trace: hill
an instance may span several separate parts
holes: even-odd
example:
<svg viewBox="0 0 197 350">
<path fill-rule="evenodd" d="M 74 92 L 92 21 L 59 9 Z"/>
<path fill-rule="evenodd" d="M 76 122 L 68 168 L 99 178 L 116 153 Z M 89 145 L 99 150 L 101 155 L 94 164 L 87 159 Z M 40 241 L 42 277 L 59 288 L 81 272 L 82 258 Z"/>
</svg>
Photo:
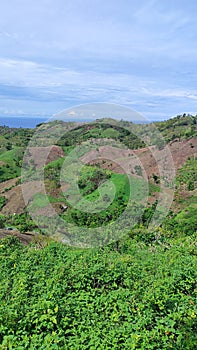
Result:
<svg viewBox="0 0 197 350">
<path fill-rule="evenodd" d="M 23 349 L 33 350 L 74 349 L 113 349 L 192 350 L 197 348 L 197 274 L 196 270 L 197 256 L 197 154 L 196 117 L 184 115 L 160 123 L 143 125 L 105 119 L 88 124 L 68 124 L 58 121 L 42 125 L 35 130 L 0 128 L 2 144 L 0 156 L 0 269 L 0 350 Z M 157 227 L 149 226 L 154 217 L 160 218 L 165 210 L 164 204 L 158 207 L 160 196 L 164 202 L 172 195 L 173 200 L 167 212 Z M 71 231 L 62 236 L 58 230 L 64 227 L 77 226 L 76 235 Z M 88 231 L 93 232 L 93 241 L 89 240 Z M 124 215 L 121 225 L 113 226 Z M 176 177 L 171 181 L 171 175 L 175 169 Z M 56 216 L 64 221 L 57 225 Z M 39 217 L 40 226 L 32 219 Z M 52 237 L 47 234 L 49 224 Z M 72 237 L 78 244 L 72 246 Z M 172 165 L 172 169 L 165 168 L 166 164 Z M 164 167 L 165 172 L 158 171 L 160 167 Z M 129 230 L 123 232 L 127 223 Z M 168 164 L 167 155 L 172 158 Z M 66 136 L 61 135 L 65 128 Z"/>
<path fill-rule="evenodd" d="M 25 223 L 23 217 L 28 217 L 20 183 L 20 174 L 22 163 L 28 170 L 26 184 L 24 184 L 28 199 L 31 204 L 31 209 L 44 217 L 52 216 L 51 206 L 65 221 L 84 224 L 89 226 L 103 224 L 110 220 L 115 220 L 125 208 L 129 195 L 129 190 L 119 186 L 121 182 L 125 183 L 127 176 L 124 181 L 124 173 L 129 174 L 130 181 L 135 181 L 133 188 L 139 188 L 138 192 L 132 194 L 139 203 L 143 202 L 143 198 L 139 195 L 143 180 L 148 184 L 148 205 L 152 206 L 158 199 L 161 191 L 160 184 L 162 180 L 159 168 L 163 161 L 163 151 L 166 141 L 176 173 L 186 164 L 189 157 L 195 162 L 197 154 L 197 117 L 188 115 L 182 115 L 163 122 L 148 124 L 134 124 L 129 122 L 104 119 L 89 123 L 67 123 L 60 121 L 56 121 L 38 126 L 35 130 L 25 129 L 10 129 L 6 127 L 1 127 L 0 132 L 2 143 L 0 156 L 1 166 L 0 180 L 1 218 L 2 226 L 11 225 L 23 231 L 36 229 L 30 217 Z M 93 203 L 99 196 L 98 187 L 100 182 L 108 179 L 118 192 L 113 202 L 109 207 L 109 212 L 89 216 L 81 213 L 80 208 L 84 205 L 83 199 L 76 210 L 71 207 L 68 200 L 69 196 L 69 184 L 62 184 L 60 189 L 60 171 L 66 158 L 75 147 L 96 138 L 101 141 L 99 146 L 83 154 L 83 149 L 77 152 L 81 152 L 80 161 L 86 165 L 86 172 L 82 173 L 80 190 L 85 199 Z M 182 201 L 181 211 L 186 207 L 188 198 L 192 201 L 191 186 L 184 189 L 178 188 L 172 206 L 172 210 L 176 212 L 180 201 Z M 39 176 L 44 170 L 45 182 L 45 188 L 48 200 L 43 189 L 39 188 Z M 115 160 L 111 159 L 113 140 L 119 143 L 123 146 L 116 149 Z M 57 137 L 65 127 L 68 132 L 57 140 Z M 31 139 L 31 144 L 23 162 L 23 156 Z M 163 139 L 158 139 L 158 130 Z M 36 131 L 36 140 L 32 137 Z M 106 140 L 109 140 L 110 144 L 106 146 Z M 110 200 L 110 196 L 106 194 L 106 199 Z"/>
</svg>

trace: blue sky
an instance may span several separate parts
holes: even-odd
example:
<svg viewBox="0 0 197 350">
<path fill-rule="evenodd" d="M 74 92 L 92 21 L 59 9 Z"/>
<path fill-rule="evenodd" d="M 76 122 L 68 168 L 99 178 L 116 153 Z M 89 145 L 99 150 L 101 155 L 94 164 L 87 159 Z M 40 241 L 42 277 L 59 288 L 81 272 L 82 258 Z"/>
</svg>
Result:
<svg viewBox="0 0 197 350">
<path fill-rule="evenodd" d="M 197 27 L 196 22 L 197 4 L 196 0 L 112 0 L 36 0 L 32 1 L 24 0 L 1 1 L 0 8 L 1 17 L 0 27 L 0 116 L 35 116 L 48 117 L 66 108 L 85 103 L 104 102 L 115 103 L 132 108 L 152 120 L 164 119 L 184 112 L 197 114 Z"/>
</svg>

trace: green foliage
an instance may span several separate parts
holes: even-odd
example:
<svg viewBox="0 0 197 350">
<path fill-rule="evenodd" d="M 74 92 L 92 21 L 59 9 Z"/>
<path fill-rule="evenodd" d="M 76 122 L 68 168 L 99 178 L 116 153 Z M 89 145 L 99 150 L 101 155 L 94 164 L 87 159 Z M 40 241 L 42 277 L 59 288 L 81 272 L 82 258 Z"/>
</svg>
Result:
<svg viewBox="0 0 197 350">
<path fill-rule="evenodd" d="M 134 168 L 135 172 L 138 176 L 142 176 L 142 169 L 140 165 L 136 165 Z"/>
<path fill-rule="evenodd" d="M 0 216 L 0 220 L 2 224 L 2 227 L 6 226 L 10 226 L 17 229 L 21 232 L 25 233 L 25 232 L 34 230 L 36 228 L 35 224 L 29 214 L 25 213 L 20 213 L 22 214 L 8 215 L 2 215 Z"/>
<path fill-rule="evenodd" d="M 40 250 L 36 250 L 31 247 L 22 247 L 14 237 L 0 241 L 0 349 L 50 349 L 154 349 L 195 349 L 197 340 L 197 323 L 196 274 L 197 251 L 192 239 L 171 240 L 167 250 L 164 246 L 154 246 L 154 253 L 144 245 L 127 238 L 108 247 L 100 249 L 89 250 L 71 249 L 59 243 L 52 243 Z"/>
<path fill-rule="evenodd" d="M 182 211 L 177 214 L 174 218 L 171 223 L 171 226 L 174 225 L 173 229 L 176 231 L 180 231 L 186 233 L 184 234 L 190 235 L 196 232 L 197 232 L 197 204 L 194 206 L 192 205 L 188 207 Z"/>
<path fill-rule="evenodd" d="M 158 202 L 157 200 L 150 206 L 145 208 L 145 209 L 141 218 L 141 223 L 146 226 L 148 227 L 149 224 L 155 212 Z"/>
<path fill-rule="evenodd" d="M 195 196 L 194 196 L 189 199 L 189 201 L 185 201 L 184 209 L 179 211 L 180 212 L 176 213 L 170 212 L 163 224 L 163 228 L 164 227 L 169 230 L 175 234 L 182 234 L 191 235 L 196 233 L 197 231 L 197 197 Z"/>
<path fill-rule="evenodd" d="M 2 163 L 0 171 L 0 182 L 6 181 L 6 180 L 14 178 L 20 176 L 22 161 L 24 150 L 23 148 L 19 147 L 14 147 L 14 148 L 10 150 L 6 150 L 6 151 L 1 153 L 0 156 L 0 160 Z"/>
<path fill-rule="evenodd" d="M 82 167 L 80 176 L 79 177 L 78 185 L 81 191 L 83 196 L 85 196 L 91 193 L 96 190 L 101 182 L 102 182 L 110 178 L 110 172 L 105 171 L 99 167 L 85 166 L 83 167 Z"/>
<path fill-rule="evenodd" d="M 0 216 L 0 229 L 4 228 L 5 227 L 4 220 L 2 216 Z"/>
<path fill-rule="evenodd" d="M 52 162 L 51 162 L 45 166 L 44 170 L 44 174 L 45 180 L 47 179 L 55 181 L 56 187 L 60 186 L 59 185 L 60 179 L 60 173 L 63 163 L 65 159 L 64 158 L 60 158 L 56 160 Z"/>
<path fill-rule="evenodd" d="M 79 181 L 79 186 L 81 189 L 83 197 L 78 203 L 78 209 L 70 208 L 68 199 L 68 209 L 62 216 L 66 221 L 75 223 L 81 226 L 95 227 L 109 223 L 114 221 L 123 213 L 127 206 L 130 196 L 133 202 L 139 203 L 139 200 L 144 198 L 146 194 L 145 188 L 146 188 L 144 180 L 140 178 L 136 178 L 132 176 L 130 178 L 124 174 L 119 174 L 97 168 L 95 167 L 85 166 Z M 99 199 L 99 196 L 104 202 L 108 202 L 107 208 L 103 209 L 102 203 L 97 205 L 101 209 L 95 213 L 83 212 L 84 204 L 84 197 L 89 203 Z M 100 193 L 98 187 L 102 181 L 107 181 L 108 181 L 102 196 Z M 113 187 L 115 195 L 114 198 L 110 199 Z M 66 194 L 69 198 L 69 189 Z"/>
<path fill-rule="evenodd" d="M 179 171 L 177 177 L 177 187 L 190 192 L 190 197 L 183 201 L 183 208 L 177 213 L 170 212 L 162 226 L 152 232 L 147 228 L 157 207 L 157 201 L 147 207 L 136 221 L 135 227 L 122 239 L 114 242 L 104 248 L 92 249 L 76 249 L 51 241 L 43 236 L 27 247 L 23 247 L 16 238 L 2 239 L 0 245 L 0 350 L 85 349 L 126 349 L 159 349 L 192 350 L 197 348 L 197 244 L 196 240 L 197 206 L 195 195 L 197 167 L 196 158 L 191 158 Z M 144 199 L 146 185 L 142 178 L 128 177 L 123 174 L 116 174 L 91 165 L 82 168 L 78 183 L 82 196 L 92 204 L 102 195 L 104 202 L 109 203 L 107 209 L 91 215 L 71 208 L 62 195 L 60 199 L 60 172 L 65 159 L 61 158 L 45 166 L 45 183 L 49 201 L 53 204 L 64 200 L 68 207 L 62 215 L 66 220 L 91 227 L 107 224 L 117 218 L 125 210 L 129 197 L 133 199 L 132 206 L 141 214 L 143 206 L 139 212 L 139 201 Z M 60 140 L 59 144 L 64 147 L 65 154 L 69 153 L 76 144 L 92 138 L 111 138 L 123 143 L 128 147 L 133 148 L 143 147 L 145 144 L 124 127 L 136 129 L 139 135 L 146 130 L 152 142 L 160 148 L 164 147 L 164 140 L 159 140 L 151 125 L 138 125 L 134 127 L 132 123 L 120 121 L 118 126 L 111 127 L 110 121 L 105 119 L 102 125 L 96 122 L 82 127 L 77 127 Z M 19 175 L 23 152 L 32 132 L 27 129 L 12 129 L 5 127 L 0 128 L 1 160 L 0 182 Z M 165 140 L 184 139 L 195 136 L 196 117 L 182 115 L 165 122 L 156 123 Z M 0 229 L 7 225 L 23 232 L 37 229 L 28 213 L 14 215 L 0 216 Z M 57 131 L 62 129 L 62 122 L 58 121 L 39 126 L 45 131 L 46 137 L 51 124 L 57 127 L 50 139 L 39 138 L 38 145 L 48 145 Z M 47 206 L 48 202 L 45 196 L 37 194 L 31 203 L 35 210 Z M 148 184 L 149 195 L 160 191 L 159 184 L 160 178 L 153 173 L 153 182 Z M 0 199 L 0 209 L 7 202 L 3 195 Z M 116 195 L 111 203 L 110 197 L 114 186 Z M 137 166 L 136 171 L 138 175 L 142 176 L 142 169 Z M 43 227 L 49 218 L 43 217 Z M 107 182 L 104 192 L 101 187 Z M 78 205 L 83 208 L 83 199 Z M 35 176 L 39 176 L 39 169 Z"/>
<path fill-rule="evenodd" d="M 6 203 L 6 197 L 4 196 L 0 196 L 0 211 Z"/>
<path fill-rule="evenodd" d="M 15 128 L 10 128 L 6 126 L 0 126 L 0 152 L 12 149 L 14 147 L 26 147 L 30 139 L 33 134 L 33 129 Z"/>
<path fill-rule="evenodd" d="M 43 208 L 47 206 L 48 206 L 49 202 L 49 200 L 48 196 L 45 196 L 47 195 L 41 193 L 37 193 L 36 195 L 35 193 L 33 200 L 31 204 L 31 209 L 32 211 L 34 207 L 35 211 L 36 209 Z"/>
<path fill-rule="evenodd" d="M 145 146 L 144 142 L 138 138 L 135 134 L 129 131 L 129 130 L 118 125 L 109 124 L 109 121 L 104 122 L 104 121 L 100 123 L 94 122 L 90 123 L 77 127 L 65 135 L 59 140 L 57 144 L 61 146 L 71 146 L 76 144 L 76 139 L 78 144 L 79 143 L 95 138 L 104 138 L 113 139 L 117 141 L 121 142 L 125 145 L 130 148 L 139 148 Z M 131 126 L 133 123 L 128 124 Z"/>
<path fill-rule="evenodd" d="M 178 116 L 174 118 L 172 118 L 166 121 L 160 122 L 156 122 L 155 124 L 164 137 L 165 141 L 169 142 L 170 141 L 177 139 L 182 140 L 180 139 L 185 139 L 189 138 L 194 137 L 197 135 L 196 129 L 195 129 L 197 122 L 197 116 L 195 116 L 183 114 Z"/>
<path fill-rule="evenodd" d="M 191 191 L 193 191 L 197 186 L 197 158 L 193 157 L 194 158 L 189 158 L 183 166 L 179 170 L 176 178 L 177 180 L 177 186 L 186 185 L 188 190 Z"/>
</svg>

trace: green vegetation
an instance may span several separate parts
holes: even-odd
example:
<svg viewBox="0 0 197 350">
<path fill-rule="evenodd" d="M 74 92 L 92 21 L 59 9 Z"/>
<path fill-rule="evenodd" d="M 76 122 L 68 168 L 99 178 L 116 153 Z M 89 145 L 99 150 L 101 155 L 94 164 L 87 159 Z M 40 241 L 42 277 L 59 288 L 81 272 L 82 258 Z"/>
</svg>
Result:
<svg viewBox="0 0 197 350">
<path fill-rule="evenodd" d="M 99 167 L 85 166 L 81 169 L 81 172 L 78 183 L 79 189 L 80 189 L 83 196 L 85 196 L 91 193 L 97 189 L 100 183 L 110 178 L 110 173 L 109 171 L 105 171 Z"/>
<path fill-rule="evenodd" d="M 6 126 L 0 126 L 0 151 L 1 153 L 7 150 L 11 150 L 14 147 L 26 147 L 34 131 L 32 129 L 16 128 L 10 128 Z"/>
<path fill-rule="evenodd" d="M 70 198 L 76 195 L 76 188 L 67 188 L 67 189 L 63 196 L 60 190 L 60 171 L 64 162 L 64 158 L 59 159 L 59 160 L 52 162 L 45 167 L 45 184 L 47 191 L 48 201 L 43 195 L 36 196 L 32 204 L 35 208 L 47 206 L 49 200 L 53 205 L 60 202 L 67 207 L 67 210 L 60 214 L 66 222 L 75 223 L 82 226 L 94 227 L 105 224 L 110 221 L 114 221 L 118 217 L 119 217 L 126 207 L 130 196 L 132 199 L 133 203 L 144 199 L 147 194 L 147 183 L 141 178 L 137 178 L 132 176 L 128 177 L 127 175 L 114 173 L 109 170 L 103 169 L 99 166 L 93 166 L 87 165 L 82 167 L 77 183 L 79 187 L 81 197 L 78 199 L 77 208 L 73 208 L 70 204 Z M 97 201 L 96 207 L 98 210 L 94 213 L 83 212 L 85 199 L 89 204 L 93 204 Z M 150 183 L 150 194 L 160 190 L 158 186 Z M 107 204 L 107 209 L 99 210 L 103 207 L 103 202 Z M 115 195 L 113 198 L 113 192 Z"/>
<path fill-rule="evenodd" d="M 125 239 L 103 249 L 85 250 L 69 248 L 59 243 L 52 243 L 40 250 L 36 250 L 32 247 L 22 247 L 15 238 L 1 240 L 0 253 L 1 282 L 0 287 L 0 349 L 26 349 L 30 350 L 61 349 L 126 349 L 170 349 L 185 350 L 195 349 L 197 342 L 197 325 L 196 321 L 197 313 L 196 283 L 197 277 L 196 267 L 197 261 L 196 237 L 171 239 L 167 238 L 161 243 L 161 235 L 166 236 L 162 231 L 156 243 L 146 244 L 134 237 Z"/>
<path fill-rule="evenodd" d="M 177 139 L 185 139 L 197 136 L 197 131 L 196 127 L 197 123 L 197 117 L 183 114 L 182 116 L 178 116 L 169 120 L 152 124 L 146 124 L 136 125 L 130 122 L 119 121 L 113 124 L 113 120 L 104 119 L 99 123 L 97 122 L 85 124 L 78 126 L 78 123 L 68 123 L 68 130 L 72 125 L 72 130 L 68 132 L 57 142 L 58 137 L 58 133 L 60 133 L 65 123 L 61 121 L 54 121 L 47 124 L 40 125 L 40 133 L 37 128 L 36 140 L 32 142 L 31 146 L 45 146 L 50 145 L 54 142 L 62 147 L 67 154 L 75 145 L 88 140 L 96 138 L 104 138 L 113 139 L 118 142 L 120 142 L 130 149 L 134 149 L 144 147 L 145 143 L 142 141 L 143 135 L 150 136 L 149 144 L 155 144 L 161 149 L 164 145 L 164 140 L 168 142 Z M 19 128 L 19 129 L 9 128 L 5 126 L 0 128 L 0 162 L 4 162 L 1 164 L 0 177 L 0 182 L 19 176 L 23 157 L 23 153 L 35 130 Z M 158 136 L 157 129 L 160 131 L 164 138 L 163 140 Z M 49 129 L 50 131 L 48 136 Z"/>
<path fill-rule="evenodd" d="M 193 157 L 194 158 L 189 158 L 185 164 L 179 171 L 177 175 L 177 185 L 180 186 L 185 186 L 186 184 L 186 188 L 190 191 L 192 191 L 197 188 L 197 158 Z"/>
<path fill-rule="evenodd" d="M 46 195 L 41 193 L 37 193 L 37 195 L 36 193 L 31 204 L 34 209 L 37 209 L 46 207 L 48 204 L 48 199 Z"/>
<path fill-rule="evenodd" d="M 132 176 L 129 178 L 124 174 L 118 174 L 108 170 L 104 170 L 98 167 L 86 166 L 82 168 L 81 175 L 78 182 L 79 188 L 81 191 L 82 198 L 78 200 L 77 209 L 70 206 L 69 198 L 76 194 L 69 189 L 66 190 L 66 204 L 69 208 L 61 215 L 66 221 L 76 223 L 81 226 L 96 227 L 116 220 L 120 216 L 127 206 L 130 196 L 133 203 L 138 202 L 143 199 L 146 194 L 146 184 L 144 180 L 140 178 L 136 178 Z M 83 212 L 84 206 L 84 200 L 93 205 L 96 200 L 97 202 L 95 209 L 97 211 L 93 213 L 87 211 Z M 107 203 L 107 207 L 103 209 L 103 204 Z"/>
<path fill-rule="evenodd" d="M 192 138 L 197 136 L 197 116 L 194 116 L 183 114 L 165 121 L 146 124 L 132 125 L 132 128 L 128 121 L 126 127 L 130 128 L 134 130 L 140 139 L 140 137 L 145 137 L 146 141 L 151 145 L 157 145 L 158 149 L 162 149 L 165 145 L 165 143 L 171 142 L 177 140 L 175 141 L 180 141 Z M 190 147 L 193 147 L 192 142 Z M 164 138 L 162 140 L 161 134 Z"/>
<path fill-rule="evenodd" d="M 76 144 L 76 139 L 79 144 L 90 139 L 97 138 L 104 138 L 113 139 L 117 141 L 121 142 L 126 146 L 130 148 L 139 148 L 145 146 L 144 142 L 139 139 L 136 135 L 127 129 L 123 128 L 120 126 L 107 123 L 107 122 L 103 123 L 99 123 L 93 122 L 95 123 L 90 123 L 86 125 L 80 126 L 72 130 L 59 140 L 57 144 L 60 146 L 71 146 Z M 130 123 L 130 127 L 134 124 Z"/>
<path fill-rule="evenodd" d="M 20 213 L 22 214 L 17 214 L 13 215 L 9 214 L 10 215 L 0 215 L 0 220 L 2 227 L 3 227 L 9 226 L 17 229 L 22 233 L 26 233 L 24 232 L 31 231 L 37 229 L 35 224 L 29 214 L 25 213 Z"/>
<path fill-rule="evenodd" d="M 66 223 L 75 223 L 83 232 L 83 226 L 96 230 L 98 226 L 103 228 L 112 223 L 124 212 L 130 199 L 130 210 L 125 218 L 131 228 L 124 236 L 101 248 L 76 248 L 54 241 L 46 236 L 40 236 L 40 244 L 36 240 L 28 246 L 23 246 L 15 237 L 0 239 L 0 350 L 56 350 L 113 349 L 192 350 L 197 348 L 197 239 L 197 159 L 191 156 L 177 173 L 175 198 L 172 208 L 160 227 L 150 230 L 148 226 L 157 208 L 161 178 L 154 172 L 147 183 L 142 176 L 142 169 L 139 165 L 134 168 L 135 176 L 128 176 L 105 169 L 101 165 L 84 165 L 78 173 L 73 172 L 77 157 L 83 155 L 84 149 L 82 145 L 71 160 L 71 173 L 62 171 L 66 157 L 62 157 L 44 166 L 45 185 L 47 196 L 41 193 L 35 195 L 30 203 L 32 211 L 38 211 L 41 217 L 41 228 L 47 225 L 49 218 L 43 214 L 50 203 Z M 197 116 L 183 115 L 164 122 L 155 123 L 165 139 L 159 139 L 154 125 L 135 125 L 129 122 L 121 121 L 113 125 L 113 120 L 102 119 L 102 123 L 96 122 L 85 125 L 72 124 L 73 130 L 57 141 L 67 155 L 78 144 L 96 137 L 102 139 L 107 138 L 120 142 L 128 148 L 139 148 L 145 145 L 140 138 L 146 130 L 147 143 L 156 145 L 160 149 L 164 148 L 165 141 L 186 140 L 196 136 Z M 20 172 L 24 151 L 31 137 L 33 131 L 28 129 L 11 129 L 7 127 L 0 127 L 0 182 L 20 176 Z M 10 227 L 24 233 L 28 231 L 41 232 L 36 226 L 29 214 L 25 211 L 19 214 L 0 215 L 0 227 L 4 232 Z M 60 121 L 39 125 L 46 137 L 42 133 L 38 134 L 37 145 L 47 146 L 60 133 L 64 123 Z M 0 211 L 7 203 L 7 195 L 10 190 L 15 190 L 13 182 L 2 190 L 0 198 Z M 31 164 L 25 178 L 33 180 L 39 179 L 42 169 L 35 169 L 35 164 Z M 110 237 L 117 237 L 112 228 L 108 237 L 100 237 L 103 243 L 110 241 Z M 80 191 L 66 184 L 72 175 Z M 56 233 L 57 228 L 55 220 L 50 222 L 52 232 Z M 78 196 L 77 206 L 72 207 L 72 197 Z M 91 212 L 83 212 L 84 206 L 96 209 Z M 143 202 L 147 196 L 151 200 L 145 208 Z M 136 215 L 134 225 L 130 225 L 132 214 Z M 52 126 L 52 131 L 48 139 L 48 132 Z M 65 188 L 62 193 L 61 185 Z"/>
<path fill-rule="evenodd" d="M 22 164 L 23 154 L 26 147 L 33 134 L 33 130 L 29 129 L 18 128 L 10 128 L 6 126 L 0 126 L 0 182 L 20 176 L 20 171 Z"/>
<path fill-rule="evenodd" d="M 0 182 L 1 182 L 20 176 L 21 171 L 22 161 L 24 151 L 22 147 L 15 147 L 11 150 L 6 151 L 1 154 L 0 155 L 1 168 L 0 169 Z"/>
<path fill-rule="evenodd" d="M 183 114 L 176 117 L 163 122 L 159 122 L 155 123 L 156 126 L 162 134 L 167 142 L 169 142 L 176 139 L 180 139 L 179 140 L 197 136 L 197 127 L 196 129 L 197 121 L 197 116 L 195 116 Z"/>
<path fill-rule="evenodd" d="M 194 204 L 188 207 L 184 210 L 177 214 L 177 215 L 175 219 L 178 224 L 178 226 L 179 230 L 182 226 L 182 231 L 186 233 L 187 235 L 192 234 L 197 231 L 197 200 L 194 207 Z"/>
<path fill-rule="evenodd" d="M 0 211 L 6 203 L 6 197 L 4 196 L 0 196 Z"/>
</svg>

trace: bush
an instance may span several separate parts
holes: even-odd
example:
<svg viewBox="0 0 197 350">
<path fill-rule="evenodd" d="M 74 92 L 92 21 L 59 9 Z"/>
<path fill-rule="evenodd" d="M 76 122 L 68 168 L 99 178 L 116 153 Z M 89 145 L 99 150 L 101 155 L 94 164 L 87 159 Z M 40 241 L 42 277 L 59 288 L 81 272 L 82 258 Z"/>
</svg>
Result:
<svg viewBox="0 0 197 350">
<path fill-rule="evenodd" d="M 33 247 L 22 247 L 16 238 L 9 238 L 1 241 L 0 248 L 0 349 L 106 349 L 185 349 L 195 349 L 197 340 L 196 305 L 196 274 L 197 251 L 191 239 L 183 239 L 172 241 L 167 250 L 157 247 L 153 252 L 143 244 L 136 243 L 130 237 L 104 248 L 85 250 L 69 248 L 59 243 L 52 243 L 43 249 L 37 250 Z"/>
</svg>

